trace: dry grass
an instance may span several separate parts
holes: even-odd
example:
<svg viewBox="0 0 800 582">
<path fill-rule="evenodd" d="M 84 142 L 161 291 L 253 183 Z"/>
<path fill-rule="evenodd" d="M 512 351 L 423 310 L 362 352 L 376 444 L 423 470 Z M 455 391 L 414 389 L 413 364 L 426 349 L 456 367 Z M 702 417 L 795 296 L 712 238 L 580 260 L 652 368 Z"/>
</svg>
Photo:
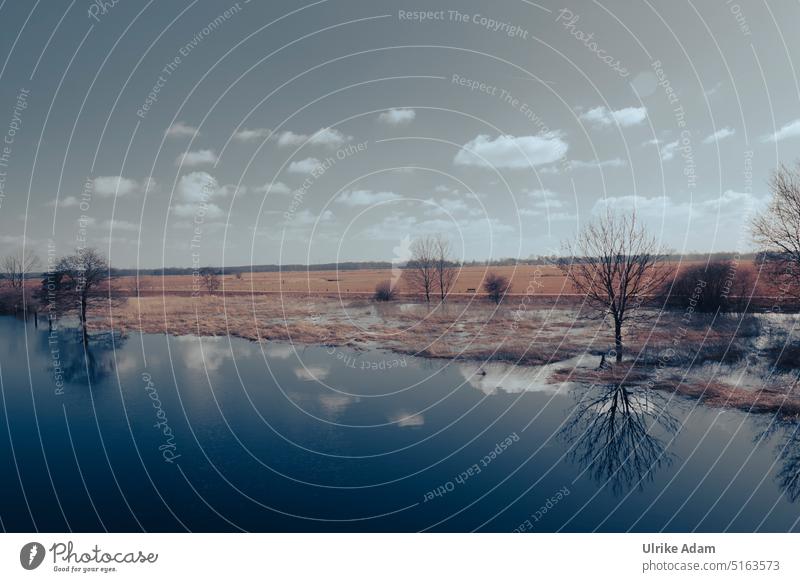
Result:
<svg viewBox="0 0 800 582">
<path fill-rule="evenodd" d="M 591 335 L 596 323 L 573 319 L 574 315 L 561 310 L 549 312 L 531 312 L 515 323 L 510 307 L 495 310 L 488 304 L 455 304 L 428 310 L 424 305 L 402 304 L 376 304 L 361 300 L 340 301 L 333 299 L 317 298 L 310 300 L 301 296 L 260 295 L 256 296 L 207 296 L 189 297 L 168 295 L 161 297 L 132 298 L 109 314 L 93 319 L 92 326 L 97 329 L 111 326 L 123 332 L 167 333 L 176 335 L 193 334 L 213 336 L 230 335 L 253 340 L 283 340 L 306 344 L 378 346 L 409 354 L 441 358 L 490 359 L 532 364 L 541 364 L 575 355 L 583 349 L 576 338 L 568 337 L 566 326 L 583 330 L 583 335 Z"/>
<path fill-rule="evenodd" d="M 390 269 L 363 269 L 343 271 L 322 271 L 241 273 L 241 277 L 226 274 L 223 279 L 225 293 L 296 293 L 316 295 L 372 294 L 379 282 L 393 279 Z M 561 271 L 553 266 L 525 266 L 516 267 L 465 267 L 460 269 L 452 291 L 459 294 L 473 293 L 468 289 L 475 289 L 481 294 L 481 282 L 486 272 L 491 271 L 505 275 L 512 280 L 512 292 L 524 293 L 529 281 L 535 278 L 543 283 L 544 287 L 538 289 L 541 294 L 573 293 Z M 191 293 L 194 279 L 189 274 L 168 276 L 139 276 L 138 287 L 140 292 L 148 295 L 164 291 Z M 118 281 L 121 287 L 131 291 L 137 288 L 136 277 L 121 277 Z M 397 286 L 402 293 L 410 291 L 401 278 Z"/>
</svg>

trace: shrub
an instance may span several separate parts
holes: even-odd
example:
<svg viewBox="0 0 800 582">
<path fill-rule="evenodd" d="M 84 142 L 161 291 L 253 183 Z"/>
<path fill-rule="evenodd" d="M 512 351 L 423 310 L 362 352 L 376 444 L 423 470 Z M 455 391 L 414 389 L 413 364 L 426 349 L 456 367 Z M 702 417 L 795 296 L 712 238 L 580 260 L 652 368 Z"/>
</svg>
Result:
<svg viewBox="0 0 800 582">
<path fill-rule="evenodd" d="M 717 260 L 704 265 L 690 266 L 680 270 L 676 275 L 671 290 L 668 289 L 670 305 L 677 308 L 693 307 L 694 311 L 702 313 L 731 312 L 738 312 L 744 309 L 753 286 L 752 274 L 745 266 L 731 260 Z"/>
<path fill-rule="evenodd" d="M 484 278 L 483 287 L 489 299 L 496 304 L 500 303 L 510 287 L 510 282 L 508 278 L 493 272 L 489 272 Z"/>
<path fill-rule="evenodd" d="M 392 301 L 396 298 L 397 294 L 390 281 L 386 280 L 377 284 L 375 288 L 374 297 L 375 301 L 384 302 Z"/>
</svg>

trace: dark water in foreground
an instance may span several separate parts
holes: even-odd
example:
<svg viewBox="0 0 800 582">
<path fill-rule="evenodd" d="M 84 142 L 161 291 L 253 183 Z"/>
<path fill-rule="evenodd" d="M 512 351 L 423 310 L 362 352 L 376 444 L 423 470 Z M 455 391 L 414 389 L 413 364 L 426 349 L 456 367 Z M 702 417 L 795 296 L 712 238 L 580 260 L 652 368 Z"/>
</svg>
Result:
<svg viewBox="0 0 800 582">
<path fill-rule="evenodd" d="M 764 434 L 773 418 L 707 408 L 692 402 L 609 388 L 546 387 L 537 382 L 538 371 L 496 367 L 484 376 L 477 365 L 412 359 L 385 353 L 254 343 L 236 339 L 150 336 L 93 338 L 87 349 L 73 333 L 62 329 L 51 344 L 47 330 L 0 316 L 0 518 L 6 531 L 229 531 L 404 531 L 425 529 L 443 531 L 659 531 L 786 531 L 799 529 L 800 441 L 790 424 Z"/>
</svg>

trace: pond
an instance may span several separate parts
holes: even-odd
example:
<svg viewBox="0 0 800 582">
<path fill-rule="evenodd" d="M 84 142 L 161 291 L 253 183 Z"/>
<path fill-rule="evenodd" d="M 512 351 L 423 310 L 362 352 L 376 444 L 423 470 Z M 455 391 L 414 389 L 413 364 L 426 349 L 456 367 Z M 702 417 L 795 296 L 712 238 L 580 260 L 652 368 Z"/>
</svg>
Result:
<svg viewBox="0 0 800 582">
<path fill-rule="evenodd" d="M 795 425 L 767 416 L 713 408 L 669 394 L 641 392 L 634 387 L 555 385 L 542 382 L 543 369 L 413 358 L 383 351 L 251 342 L 235 338 L 96 335 L 85 344 L 73 329 L 54 329 L 0 316 L 0 520 L 5 531 L 579 531 L 788 531 L 800 529 L 800 438 Z"/>
</svg>

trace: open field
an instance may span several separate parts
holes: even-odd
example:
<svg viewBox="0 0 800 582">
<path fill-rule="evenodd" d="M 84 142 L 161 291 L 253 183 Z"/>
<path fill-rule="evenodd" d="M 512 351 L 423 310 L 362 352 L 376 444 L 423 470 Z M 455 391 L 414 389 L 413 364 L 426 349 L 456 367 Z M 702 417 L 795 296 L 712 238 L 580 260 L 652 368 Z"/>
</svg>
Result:
<svg viewBox="0 0 800 582">
<path fill-rule="evenodd" d="M 365 269 L 361 270 L 321 271 L 300 271 L 243 273 L 239 276 L 226 274 L 222 279 L 220 291 L 227 294 L 276 293 L 335 296 L 362 295 L 371 295 L 378 283 L 388 280 L 397 280 L 396 287 L 402 295 L 414 295 L 398 269 L 394 274 L 391 269 Z M 532 294 L 540 296 L 575 296 L 575 290 L 559 268 L 552 265 L 521 265 L 517 266 L 471 266 L 460 268 L 451 292 L 456 300 L 482 294 L 481 283 L 487 272 L 494 272 L 509 278 L 511 282 L 510 295 Z M 128 276 L 117 279 L 117 285 L 130 295 L 136 295 L 137 286 L 139 295 L 168 294 L 191 294 L 198 283 L 192 275 L 174 275 L 158 276 L 146 275 L 138 278 Z M 779 296 L 779 291 L 762 277 L 756 287 L 754 295 L 758 298 Z M 757 271 L 751 261 L 742 261 L 737 267 L 742 273 L 749 272 L 755 277 Z M 681 269 L 704 263 L 697 261 L 672 264 L 674 268 Z"/>
<path fill-rule="evenodd" d="M 341 270 L 343 271 L 303 271 L 242 273 L 240 277 L 225 274 L 224 279 L 224 292 L 266 293 L 353 294 L 371 294 L 379 282 L 393 279 L 392 269 Z M 497 272 L 512 279 L 512 293 L 523 293 L 530 280 L 535 279 L 544 284 L 540 292 L 548 294 L 572 293 L 571 288 L 560 270 L 553 266 L 524 266 L 514 267 L 465 267 L 460 269 L 452 291 L 459 294 L 474 293 L 470 289 L 480 290 L 481 281 L 487 271 Z M 194 282 L 192 275 L 169 275 L 164 277 L 147 275 L 139 278 L 139 289 L 143 294 L 164 290 L 168 292 L 192 292 Z M 132 290 L 136 286 L 135 277 L 120 277 L 118 283 L 122 288 Z M 401 293 L 410 291 L 402 278 L 402 269 L 394 275 Z"/>
</svg>

